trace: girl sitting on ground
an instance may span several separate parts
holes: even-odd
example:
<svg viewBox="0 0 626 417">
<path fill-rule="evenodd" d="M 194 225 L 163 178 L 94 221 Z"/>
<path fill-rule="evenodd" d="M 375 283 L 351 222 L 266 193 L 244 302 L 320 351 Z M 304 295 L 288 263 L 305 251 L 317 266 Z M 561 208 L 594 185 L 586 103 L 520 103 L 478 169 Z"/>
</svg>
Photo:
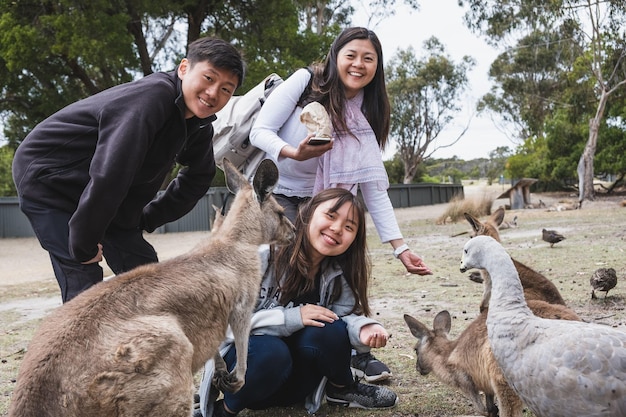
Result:
<svg viewBox="0 0 626 417">
<path fill-rule="evenodd" d="M 211 384 L 213 373 L 213 361 L 207 362 L 200 392 L 202 412 L 204 416 L 232 416 L 245 409 L 264 409 L 276 406 L 288 406 L 303 403 L 311 414 L 318 410 L 325 392 L 327 404 L 372 409 L 393 407 L 397 402 L 397 394 L 385 387 L 360 383 L 352 376 L 350 365 L 352 347 L 384 348 L 390 335 L 379 322 L 368 317 L 371 312 L 368 302 L 368 290 L 371 267 L 366 244 L 365 210 L 360 200 L 348 190 L 337 188 L 323 190 L 302 206 L 296 219 L 296 237 L 291 245 L 280 247 L 264 246 L 260 250 L 265 270 L 259 298 L 253 317 L 245 385 L 236 393 L 224 393 L 223 399 L 216 401 L 219 393 Z M 221 346 L 220 351 L 230 371 L 235 366 L 236 352 L 230 336 Z"/>
</svg>

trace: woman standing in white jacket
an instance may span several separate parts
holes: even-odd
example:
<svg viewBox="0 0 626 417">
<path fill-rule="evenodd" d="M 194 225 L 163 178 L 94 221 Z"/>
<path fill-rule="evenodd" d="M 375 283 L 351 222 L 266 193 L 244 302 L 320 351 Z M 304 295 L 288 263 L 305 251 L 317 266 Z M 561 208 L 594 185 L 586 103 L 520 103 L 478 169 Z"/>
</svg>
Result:
<svg viewBox="0 0 626 417">
<path fill-rule="evenodd" d="M 299 205 L 320 190 L 331 187 L 345 188 L 356 194 L 359 187 L 382 242 L 390 242 L 395 257 L 401 260 L 408 272 L 423 275 L 432 273 L 419 256 L 412 252 L 403 239 L 387 191 L 389 183 L 382 159 L 382 152 L 388 140 L 390 113 L 390 107 L 385 85 L 381 43 L 373 31 L 358 26 L 344 30 L 334 41 L 324 63 L 312 66 L 312 71 L 300 69 L 283 82 L 268 98 L 261 110 L 250 134 L 251 143 L 266 152 L 277 164 L 280 174 L 279 181 L 274 193 L 292 221 Z M 307 143 L 312 136 L 300 121 L 302 107 L 312 101 L 320 102 L 328 113 L 333 125 L 333 139 L 329 144 L 311 145 Z M 310 92 L 304 93 L 309 85 Z"/>
</svg>

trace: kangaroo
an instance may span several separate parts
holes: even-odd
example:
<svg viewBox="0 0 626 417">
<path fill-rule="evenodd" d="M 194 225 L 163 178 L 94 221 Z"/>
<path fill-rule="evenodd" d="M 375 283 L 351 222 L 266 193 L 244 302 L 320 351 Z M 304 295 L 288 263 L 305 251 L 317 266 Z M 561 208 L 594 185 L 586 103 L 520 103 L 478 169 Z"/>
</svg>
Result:
<svg viewBox="0 0 626 417">
<path fill-rule="evenodd" d="M 522 417 L 523 402 L 508 384 L 491 350 L 488 339 L 486 321 L 488 311 L 482 311 L 455 340 L 447 339 L 452 325 L 449 312 L 444 310 L 437 314 L 433 322 L 433 329 L 431 330 L 412 316 L 405 314 L 404 319 L 417 342 L 414 348 L 417 356 L 416 369 L 423 376 L 431 372 L 442 382 L 460 391 L 471 400 L 474 407 L 480 414 L 490 417 Z M 527 303 L 535 315 L 546 318 L 573 320 L 579 320 L 577 316 L 565 306 L 546 303 L 545 301 L 532 300 Z M 486 395 L 484 404 L 480 392 Z M 496 406 L 495 397 L 499 402 Z"/>
<path fill-rule="evenodd" d="M 566 304 L 557 288 L 553 283 L 544 276 L 518 261 L 513 258 L 513 261 L 523 287 L 526 300 L 542 300 L 552 304 Z M 490 236 L 501 243 L 498 227 L 504 218 L 504 208 L 500 207 L 483 223 L 477 218 L 468 213 L 464 213 L 465 218 L 470 224 L 473 230 L 472 237 L 480 235 Z M 486 271 L 480 271 L 483 278 L 484 288 L 483 298 L 480 305 L 480 310 L 483 311 L 488 307 L 491 290 L 491 281 Z"/>
<path fill-rule="evenodd" d="M 257 255 L 258 245 L 265 243 L 285 244 L 295 235 L 293 226 L 270 193 L 278 178 L 278 170 L 271 160 L 261 162 L 251 185 L 229 161 L 223 160 L 227 186 L 236 196 L 232 207 L 219 226 L 219 234 L 212 233 L 209 238 L 187 253 L 166 261 L 141 266 L 92 287 L 52 312 L 43 322 L 30 343 L 20 368 L 8 415 L 12 417 L 92 417 L 99 416 L 138 417 L 190 417 L 193 405 L 194 375 L 212 356 L 216 362 L 218 387 L 235 392 L 244 384 L 251 313 L 256 300 L 261 279 L 260 260 Z M 237 365 L 230 374 L 217 350 L 229 324 L 233 329 L 237 354 Z"/>
</svg>

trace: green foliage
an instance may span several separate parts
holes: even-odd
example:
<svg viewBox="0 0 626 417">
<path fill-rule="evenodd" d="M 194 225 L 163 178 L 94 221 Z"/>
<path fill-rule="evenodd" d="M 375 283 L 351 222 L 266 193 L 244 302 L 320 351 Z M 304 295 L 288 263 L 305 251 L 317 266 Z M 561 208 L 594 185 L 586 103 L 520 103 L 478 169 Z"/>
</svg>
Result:
<svg viewBox="0 0 626 417">
<path fill-rule="evenodd" d="M 404 165 L 401 160 L 398 154 L 396 154 L 393 159 L 384 161 L 384 166 L 387 172 L 389 178 L 390 184 L 402 184 L 404 179 Z"/>
<path fill-rule="evenodd" d="M 525 137 L 542 135 L 545 121 L 560 101 L 568 79 L 567 75 L 580 53 L 581 47 L 576 41 L 576 36 L 571 25 L 565 24 L 556 30 L 549 28 L 542 31 L 536 30 L 520 39 L 515 47 L 505 50 L 491 65 L 489 73 L 496 84 L 481 101 L 480 107 L 501 114 L 506 121 L 516 124 L 518 137 Z"/>
<path fill-rule="evenodd" d="M 441 177 L 434 177 L 427 174 L 426 174 L 422 177 L 422 181 L 420 182 L 429 183 L 441 183 Z"/>
<path fill-rule="evenodd" d="M 11 166 L 14 154 L 14 150 L 10 146 L 7 145 L 0 147 L 0 196 L 3 197 L 12 196 L 16 196 L 17 194 L 12 176 Z"/>
<path fill-rule="evenodd" d="M 387 172 L 389 178 L 390 184 L 404 184 L 405 169 L 404 164 L 401 159 L 397 152 L 391 160 L 384 161 L 384 165 Z M 428 182 L 424 178 L 427 174 L 426 168 L 423 164 L 419 164 L 416 170 L 416 173 L 411 182 L 411 183 L 415 183 Z"/>
<path fill-rule="evenodd" d="M 5 115 L 4 134 L 12 147 L 16 147 L 33 126 L 54 112 L 70 103 L 118 84 L 130 81 L 158 70 L 171 70 L 186 53 L 184 45 L 203 35 L 217 36 L 232 42 L 241 50 L 248 65 L 248 78 L 239 94 L 243 94 L 272 71 L 287 76 L 297 69 L 323 57 L 339 28 L 338 24 L 345 22 L 346 16 L 340 15 L 333 19 L 333 4 L 321 2 L 321 6 L 327 15 L 325 22 L 316 33 L 301 30 L 299 18 L 301 10 L 290 0 L 271 0 L 259 2 L 181 0 L 173 1 L 158 0 L 150 1 L 134 0 L 118 4 L 103 0 L 62 0 L 52 3 L 0 0 L 0 92 L 0 114 Z M 187 39 L 177 31 L 187 23 Z"/>
<path fill-rule="evenodd" d="M 465 18 L 466 24 L 472 30 L 483 35 L 489 43 L 505 51 L 491 64 L 490 75 L 497 83 L 481 101 L 480 108 L 499 113 L 516 131 L 517 137 L 528 141 L 511 162 L 511 169 L 519 175 L 523 174 L 541 177 L 544 183 L 570 185 L 576 183 L 578 162 L 585 154 L 585 166 L 593 169 L 582 173 L 580 198 L 593 198 L 593 170 L 598 168 L 604 173 L 626 173 L 626 167 L 619 155 L 624 154 L 623 136 L 626 131 L 622 125 L 620 110 L 626 79 L 626 40 L 623 29 L 626 22 L 626 9 L 623 1 L 581 2 L 569 0 L 513 0 L 504 2 L 496 0 L 460 0 L 459 5 L 468 6 Z M 546 138 L 540 148 L 532 150 L 534 138 Z M 605 120 L 610 113 L 613 120 Z M 538 159 L 542 154 L 546 161 Z"/>
<path fill-rule="evenodd" d="M 454 184 L 461 184 L 461 180 L 465 177 L 465 173 L 459 169 L 454 167 L 451 167 L 447 169 L 442 173 L 448 178 L 448 180 Z"/>
<path fill-rule="evenodd" d="M 29 6 L 26 2 L 0 2 L 0 83 L 3 87 L 0 111 L 9 114 L 4 132 L 10 144 L 15 147 L 32 127 L 50 114 L 69 103 L 113 85 L 131 80 L 132 76 L 128 69 L 137 66 L 137 59 L 132 46 L 132 40 L 126 29 L 129 20 L 128 16 L 112 11 L 108 2 L 79 2 L 67 0 L 54 3 L 33 4 Z"/>
<path fill-rule="evenodd" d="M 542 191 L 563 189 L 570 181 L 566 179 L 571 177 L 570 173 L 561 171 L 562 177 L 554 174 L 567 167 L 567 164 L 560 165 L 549 158 L 549 152 L 546 138 L 532 138 L 525 141 L 523 145 L 519 146 L 515 155 L 508 157 L 506 164 L 506 176 L 513 179 L 528 178 L 535 178 L 540 181 L 533 187 L 537 191 Z"/>
</svg>

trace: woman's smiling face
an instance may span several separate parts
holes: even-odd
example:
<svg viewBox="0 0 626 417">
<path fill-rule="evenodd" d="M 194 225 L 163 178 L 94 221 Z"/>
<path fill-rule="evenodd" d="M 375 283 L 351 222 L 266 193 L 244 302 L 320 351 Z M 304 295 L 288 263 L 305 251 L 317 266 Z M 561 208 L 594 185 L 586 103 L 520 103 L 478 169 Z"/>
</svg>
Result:
<svg viewBox="0 0 626 417">
<path fill-rule="evenodd" d="M 347 98 L 353 98 L 358 92 L 372 81 L 376 73 L 378 64 L 378 56 L 372 42 L 368 39 L 356 39 L 347 43 L 337 54 L 337 68 L 340 79 L 344 86 Z"/>
<path fill-rule="evenodd" d="M 357 236 L 358 228 L 358 221 L 355 217 L 352 203 L 348 202 L 344 203 L 337 211 L 333 212 L 329 210 L 336 204 L 337 199 L 333 199 L 321 203 L 315 210 L 308 225 L 308 236 L 313 252 L 311 255 L 312 260 L 320 262 L 324 257 L 331 256 L 336 256 L 344 253 L 350 246 Z"/>
</svg>

